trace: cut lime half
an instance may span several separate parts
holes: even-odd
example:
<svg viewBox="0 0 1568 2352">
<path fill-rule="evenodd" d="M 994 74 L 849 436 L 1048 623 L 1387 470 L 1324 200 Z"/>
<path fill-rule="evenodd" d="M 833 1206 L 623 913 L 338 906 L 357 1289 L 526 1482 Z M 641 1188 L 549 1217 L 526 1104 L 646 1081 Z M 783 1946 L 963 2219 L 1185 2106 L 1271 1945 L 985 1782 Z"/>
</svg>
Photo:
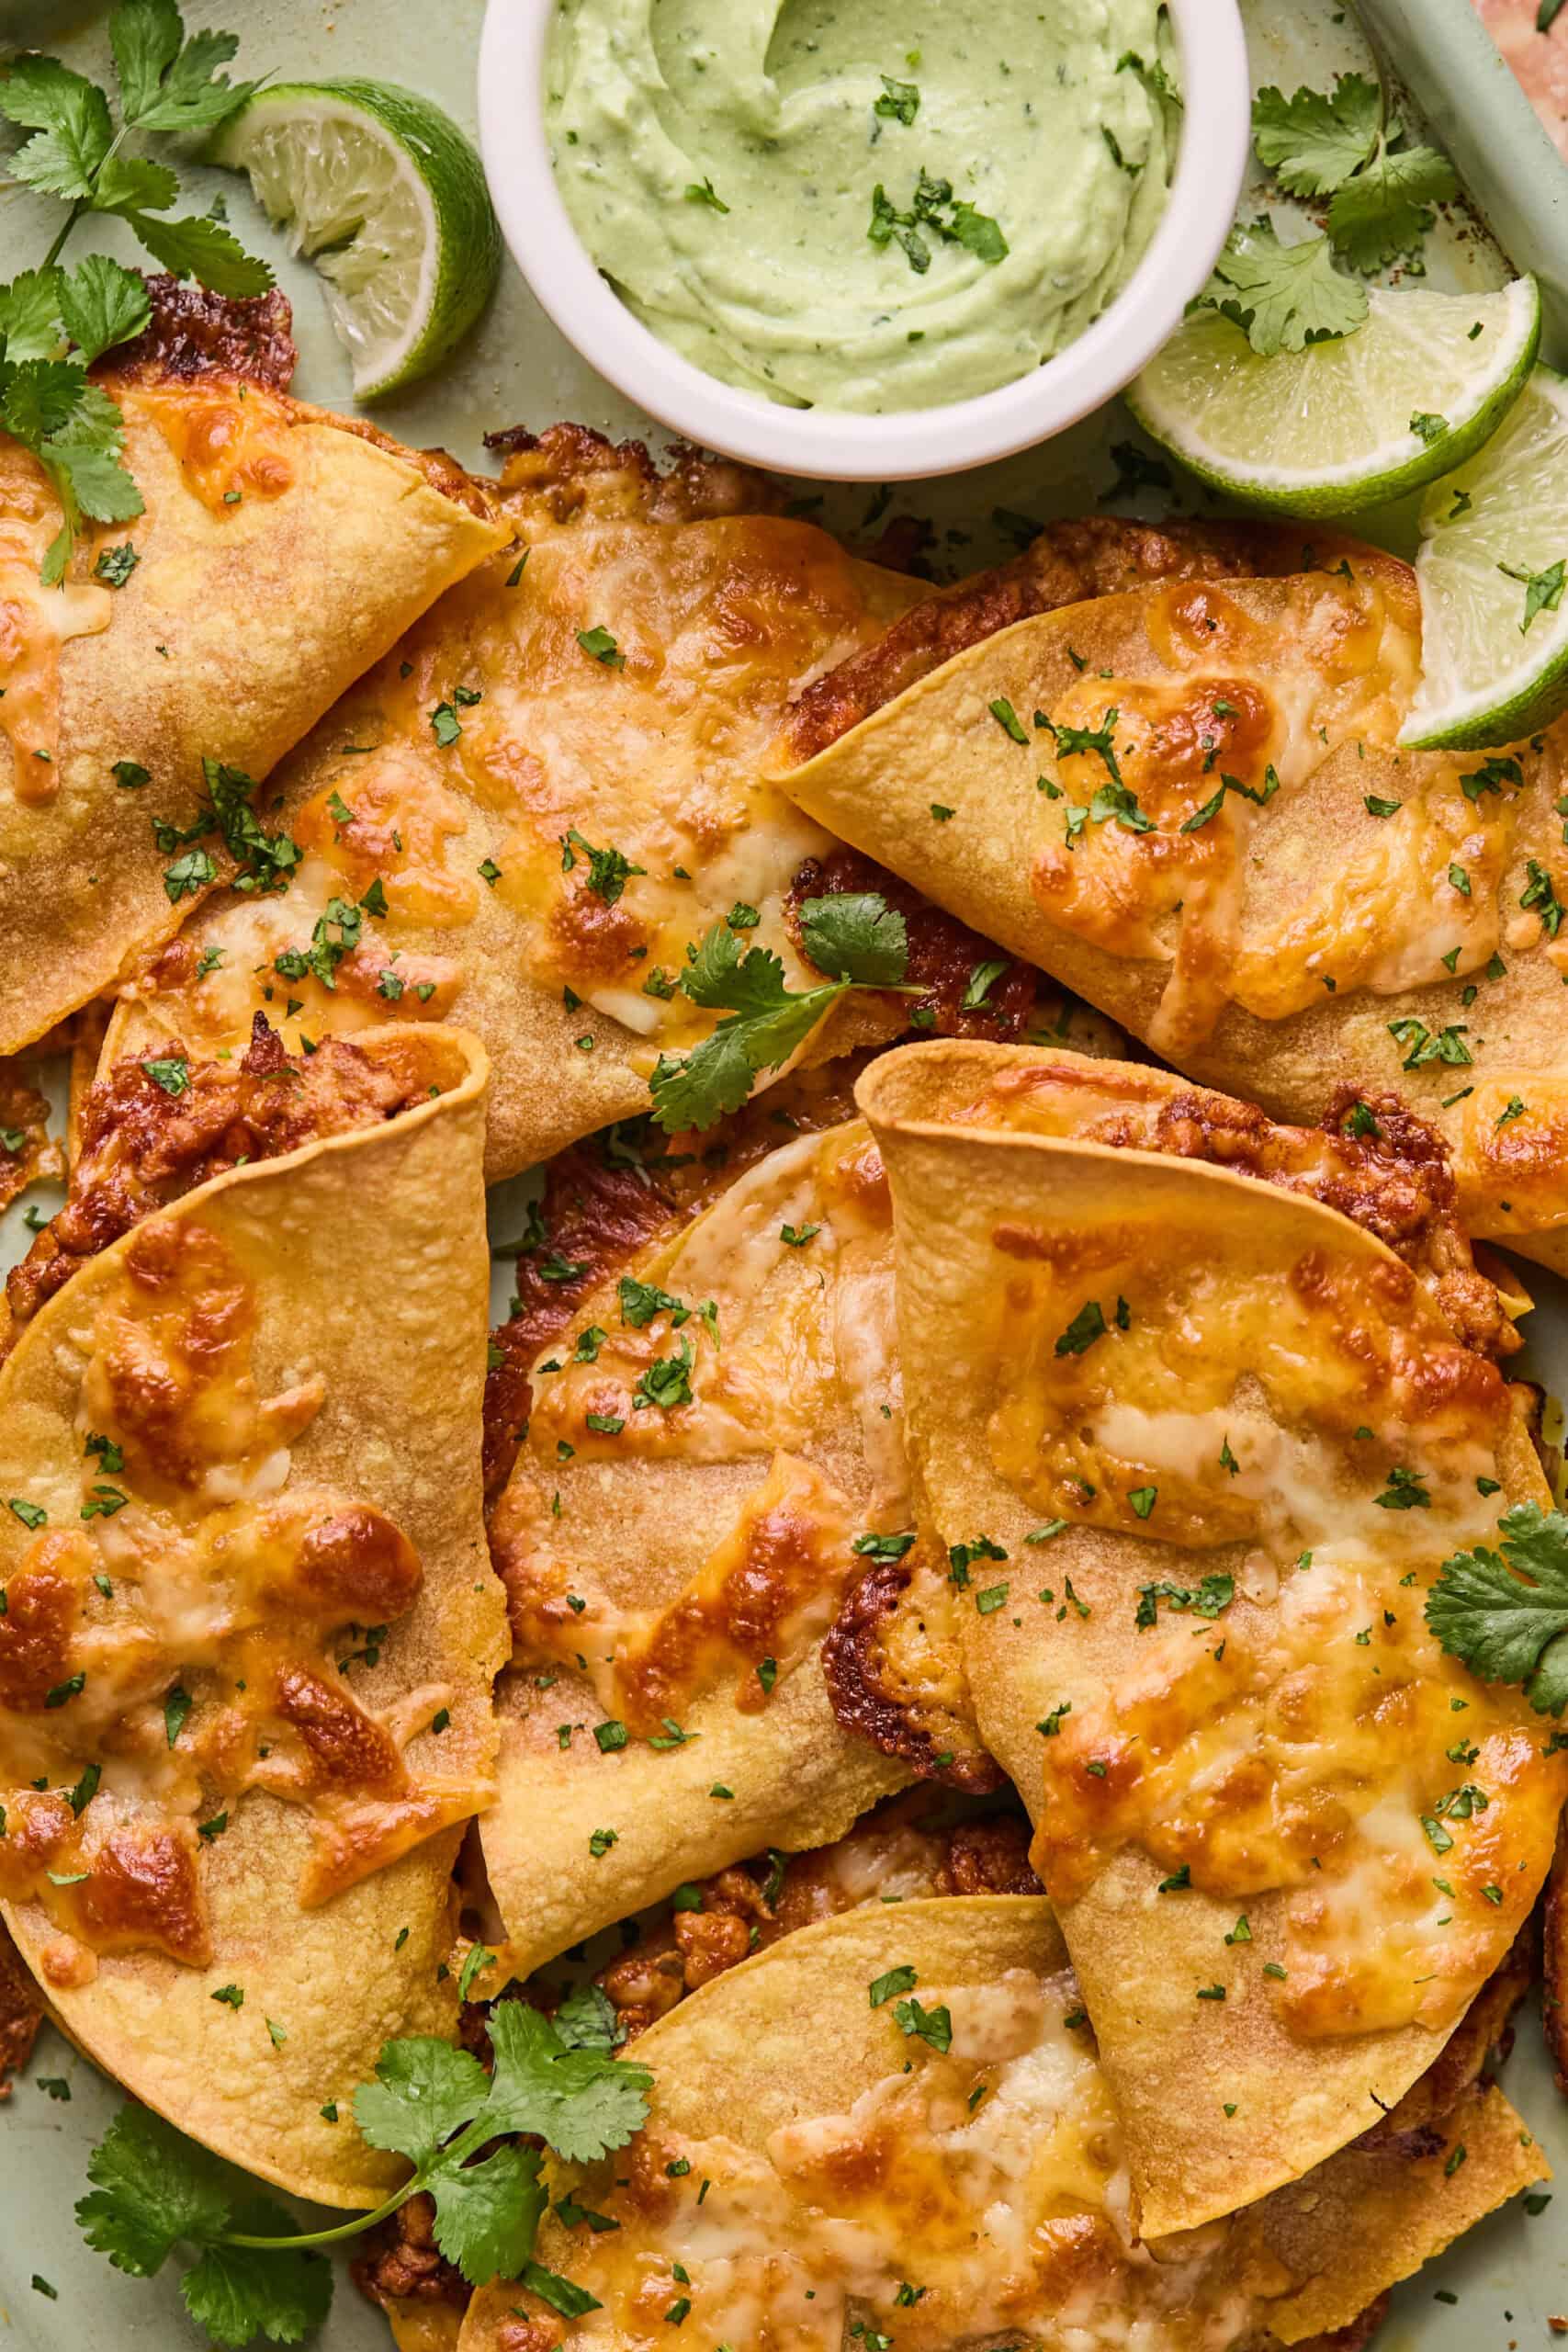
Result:
<svg viewBox="0 0 1568 2352">
<path fill-rule="evenodd" d="M 1495 433 L 1526 384 L 1540 337 L 1540 302 L 1535 280 L 1526 277 L 1495 292 L 1454 296 L 1425 291 L 1370 289 L 1366 323 L 1346 336 L 1264 357 L 1254 352 L 1239 326 L 1211 311 L 1189 319 L 1128 390 L 1128 401 L 1143 428 L 1201 479 L 1247 504 L 1308 518 L 1348 514 L 1405 493 L 1461 464 Z"/>
<path fill-rule="evenodd" d="M 1422 748 L 1475 749 L 1513 742 L 1551 722 L 1568 705 L 1568 380 L 1540 365 L 1501 429 L 1476 457 L 1433 486 L 1423 502 L 1417 569 L 1423 616 L 1423 679 L 1400 741 Z"/>
<path fill-rule="evenodd" d="M 249 100 L 219 131 L 210 151 L 214 162 L 248 174 L 254 192 L 272 220 L 291 229 L 294 249 L 312 258 L 322 279 L 334 324 L 352 358 L 354 391 L 363 401 L 377 399 L 427 374 L 468 332 L 493 288 L 500 263 L 500 233 L 478 154 L 456 125 L 428 99 L 394 85 L 367 80 L 271 84 Z"/>
</svg>

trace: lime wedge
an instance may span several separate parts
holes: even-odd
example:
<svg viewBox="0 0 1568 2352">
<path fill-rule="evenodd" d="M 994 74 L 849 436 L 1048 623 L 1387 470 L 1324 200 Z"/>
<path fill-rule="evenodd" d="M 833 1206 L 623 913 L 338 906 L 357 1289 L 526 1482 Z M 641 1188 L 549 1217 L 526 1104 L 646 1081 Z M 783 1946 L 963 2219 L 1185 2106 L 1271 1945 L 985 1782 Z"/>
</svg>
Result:
<svg viewBox="0 0 1568 2352">
<path fill-rule="evenodd" d="M 1544 365 L 1537 367 L 1501 429 L 1475 458 L 1431 487 L 1422 503 L 1417 569 L 1423 616 L 1423 679 L 1400 740 L 1415 747 L 1468 749 L 1506 744 L 1536 731 L 1568 708 L 1568 381 Z"/>
<path fill-rule="evenodd" d="M 1141 426 L 1203 480 L 1250 505 L 1311 518 L 1350 513 L 1416 489 L 1468 459 L 1498 427 L 1527 381 L 1540 338 L 1540 303 L 1535 280 L 1526 277 L 1495 292 L 1461 295 L 1369 289 L 1369 319 L 1351 334 L 1266 357 L 1253 352 L 1241 328 L 1212 311 L 1189 319 L 1129 389 L 1127 398 Z"/>
<path fill-rule="evenodd" d="M 470 328 L 495 285 L 502 243 L 478 153 L 448 117 L 426 98 L 392 85 L 359 80 L 272 84 L 256 94 L 220 129 L 210 148 L 212 161 L 248 174 L 254 192 L 274 222 L 290 227 L 294 249 L 316 260 L 338 335 L 351 354 L 355 397 L 375 400 L 427 374 Z"/>
</svg>

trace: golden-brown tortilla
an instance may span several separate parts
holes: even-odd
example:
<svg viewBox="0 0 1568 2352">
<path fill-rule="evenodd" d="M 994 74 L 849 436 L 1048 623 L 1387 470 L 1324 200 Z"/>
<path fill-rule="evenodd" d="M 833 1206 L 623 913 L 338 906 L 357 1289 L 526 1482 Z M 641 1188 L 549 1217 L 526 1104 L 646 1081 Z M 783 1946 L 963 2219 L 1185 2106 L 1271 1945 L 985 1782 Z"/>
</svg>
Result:
<svg viewBox="0 0 1568 2352">
<path fill-rule="evenodd" d="M 1565 1765 L 1517 1689 L 1479 1684 L 1424 1628 L 1421 1598 L 1445 1555 L 1490 1540 L 1506 1505 L 1550 1499 L 1511 1393 L 1490 1356 L 1460 1338 L 1443 1301 L 1466 1299 L 1311 1195 L 1197 1159 L 1140 1148 L 1137 1118 L 1172 1087 L 1159 1073 L 957 1043 L 906 1048 L 875 1063 L 856 1091 L 885 1154 L 895 1198 L 899 1338 L 912 1455 L 960 1590 L 960 1634 L 982 1738 L 1018 1784 L 1035 1823 L 1033 1862 L 1056 1906 L 1126 2128 L 1134 2197 L 1151 2237 L 1197 2225 L 1293 2179 L 1363 2130 L 1422 2074 L 1526 1918 L 1548 1865 Z M 1249 1166 L 1267 1140 L 1187 1091 L 1171 1116 L 1216 1128 L 1207 1157 Z M 1015 1083 L 1037 1070 L 1051 1080 L 1043 1097 Z"/>
<path fill-rule="evenodd" d="M 676 989 L 687 944 L 737 907 L 758 911 L 743 940 L 781 953 L 794 987 L 820 977 L 803 959 L 785 904 L 796 874 L 835 844 L 758 776 L 761 758 L 792 694 L 926 594 L 922 583 L 852 559 L 818 527 L 764 511 L 734 512 L 735 469 L 692 469 L 672 485 L 625 464 L 586 435 L 512 458 L 499 504 L 518 540 L 472 574 L 339 701 L 279 776 L 284 821 L 306 854 L 286 895 L 218 899 L 134 984 L 109 1051 L 141 1050 L 161 1035 L 207 1052 L 243 1037 L 260 1003 L 288 1040 L 391 1020 L 459 1020 L 483 1036 L 491 1058 L 490 1178 L 517 1171 L 598 1126 L 648 1108 L 648 1079 L 661 1049 L 691 1043 L 715 1022 Z M 269 971 L 278 955 L 305 950 L 334 899 L 347 910 L 357 942 L 329 978 Z M 905 1005 L 852 1006 L 813 1046 L 818 1057 L 902 1026 Z M 590 854 L 615 851 L 643 873 L 607 872 Z M 378 881 L 386 911 L 361 910 Z M 217 968 L 197 968 L 208 948 L 223 952 Z"/>
<path fill-rule="evenodd" d="M 273 794 L 259 787 L 277 761 L 417 615 L 502 538 L 485 501 L 453 466 L 416 457 L 380 434 L 287 398 L 287 364 L 248 375 L 249 360 L 207 362 L 160 339 L 166 304 L 160 296 L 153 331 L 123 367 L 101 379 L 124 417 L 125 458 L 146 507 L 134 522 L 89 530 L 58 588 L 40 585 L 39 564 L 61 523 L 58 503 L 35 458 L 0 434 L 0 1055 L 15 1051 L 115 980 L 132 957 L 170 937 L 211 880 L 234 869 L 215 829 L 191 845 L 204 795 L 203 758 L 223 763 L 254 779 L 254 816 L 271 832 Z M 107 550 L 130 547 L 137 560 L 119 586 Z"/>
<path fill-rule="evenodd" d="M 981 2340 L 1060 2346 L 1083 2325 L 1142 2324 L 1169 2352 L 1264 2352 L 1350 2323 L 1382 2292 L 1548 2167 L 1500 2092 L 1472 2087 L 1440 2125 L 1412 2133 L 1391 2123 L 1297 2184 L 1208 2233 L 1176 2261 L 1156 2263 L 1131 2244 L 1122 2196 L 1124 2157 L 1113 2103 L 1049 1906 L 1037 1897 L 981 1896 L 869 1907 L 805 1929 L 699 1993 L 635 2044 L 654 2075 L 650 2119 L 628 2152 L 554 2183 L 618 2231 L 545 2221 L 537 2259 L 598 2299 L 600 2307 L 561 2325 L 542 2299 L 505 2282 L 476 2297 L 459 2339 L 464 2352 L 508 2352 L 559 2342 L 563 2352 L 633 2352 L 664 2324 L 688 2327 L 701 2345 L 837 2352 L 851 2320 L 913 2352 Z"/>
<path fill-rule="evenodd" d="M 639 448 L 614 450 L 596 436 L 564 424 L 510 456 L 500 502 L 519 539 L 449 595 L 326 718 L 280 776 L 286 820 L 307 854 L 287 896 L 218 899 L 133 980 L 108 1046 L 114 1056 L 175 1035 L 200 1053 L 242 1041 L 259 1003 L 294 1041 L 394 1018 L 460 1020 L 484 1038 L 493 1067 L 488 1173 L 493 1182 L 649 1105 L 649 1080 L 661 1054 L 691 1046 L 716 1023 L 677 988 L 690 945 L 732 914 L 739 941 L 777 954 L 792 989 L 821 980 L 802 949 L 797 904 L 818 894 L 882 889 L 906 916 L 914 998 L 857 996 L 836 1006 L 799 1057 L 814 1062 L 897 1034 L 914 1015 L 946 1033 L 1017 1036 L 1037 1023 L 1031 971 L 1006 970 L 965 1010 L 974 974 L 996 951 L 811 822 L 761 777 L 761 759 L 793 695 L 921 607 L 926 583 L 854 557 L 819 527 L 779 513 L 776 487 L 739 468 L 688 461 L 661 480 Z M 1032 582 L 1032 596 L 1081 594 L 1130 538 L 1130 526 L 1112 526 Z M 324 977 L 299 965 L 320 924 L 339 959 Z"/>
<path fill-rule="evenodd" d="M 880 1162 L 859 1122 L 787 1142 L 749 1168 L 703 1214 L 660 1234 L 537 1351 L 526 1433 L 491 1523 L 492 1554 L 507 1589 L 514 1648 L 498 1692 L 502 1738 L 500 1798 L 481 1828 L 485 1859 L 518 1974 L 648 1902 L 770 1845 L 790 1849 L 827 1843 L 908 1772 L 836 1724 L 820 1666 L 821 1637 L 865 1563 L 856 1540 L 908 1530 L 887 1195 Z"/>
<path fill-rule="evenodd" d="M 455 2030 L 450 1871 L 464 1818 L 490 1799 L 496 1756 L 489 1686 L 503 1648 L 502 1605 L 483 1541 L 479 1432 L 488 1269 L 481 1174 L 485 1057 L 463 1032 L 400 1030 L 369 1043 L 418 1079 L 398 1116 L 212 1179 L 87 1261 L 28 1325 L 0 1377 L 0 1714 L 11 1870 L 56 1831 L 67 1843 L 54 1876 L 4 1908 L 18 1945 L 71 2037 L 140 2098 L 251 2172 L 330 2204 L 374 2203 L 399 2169 L 355 2133 L 347 2103 L 389 2035 Z M 348 1593 L 376 1590 L 387 1543 L 412 1545 L 421 1571 L 372 1625 Z M 62 1609 L 78 1673 L 39 1703 Z"/>
<path fill-rule="evenodd" d="M 1560 812 L 1562 748 L 1553 735 L 1487 758 L 1402 752 L 1394 745 L 1420 671 L 1419 609 L 1411 571 L 1367 549 L 1292 577 L 1254 581 L 1168 582 L 1005 625 L 934 669 L 894 659 L 895 700 L 819 687 L 820 709 L 802 704 L 776 752 L 780 781 L 809 814 L 1019 955 L 1041 965 L 1190 1074 L 1255 1099 L 1280 1117 L 1314 1121 L 1336 1089 L 1401 1089 L 1449 1139 L 1472 1228 L 1568 1269 L 1568 1192 L 1559 1175 L 1568 1136 L 1568 1071 L 1562 1046 L 1568 952 L 1557 885 L 1568 886 Z"/>
</svg>

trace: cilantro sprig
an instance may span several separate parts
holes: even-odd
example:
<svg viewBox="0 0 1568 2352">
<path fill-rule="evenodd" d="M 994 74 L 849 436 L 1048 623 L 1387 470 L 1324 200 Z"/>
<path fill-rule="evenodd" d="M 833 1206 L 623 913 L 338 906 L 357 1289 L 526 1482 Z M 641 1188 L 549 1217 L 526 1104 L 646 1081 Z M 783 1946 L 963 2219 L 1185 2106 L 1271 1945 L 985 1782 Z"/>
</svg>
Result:
<svg viewBox="0 0 1568 2352">
<path fill-rule="evenodd" d="M 474 2287 L 518 2276 L 553 2302 L 556 2290 L 581 2312 L 593 2302 L 532 2260 L 536 2229 L 547 2200 L 538 2151 L 517 2144 L 517 2135 L 536 2135 L 568 2162 L 591 2162 L 625 2144 L 646 2119 L 650 2073 L 613 2056 L 594 2015 L 566 2003 L 554 2023 L 520 1999 L 495 2004 L 488 2019 L 495 2069 L 489 2075 L 475 2056 L 434 2037 L 387 2042 L 371 2081 L 355 2093 L 354 2118 L 369 2145 L 407 2157 L 412 2176 L 375 2211 L 323 2231 L 291 2233 L 287 2211 L 255 2194 L 245 2177 L 140 2106 L 126 2105 L 87 2163 L 93 2189 L 77 2203 L 76 2218 L 89 2244 L 128 2275 L 152 2278 L 179 2248 L 184 2300 L 192 2316 L 226 2351 L 261 2338 L 294 2345 L 326 2318 L 333 2275 L 319 2251 L 374 2226 L 423 2189 L 434 2198 L 435 2245 Z"/>
<path fill-rule="evenodd" d="M 1284 244 L 1267 217 L 1234 229 L 1209 282 L 1191 307 L 1215 310 L 1243 327 L 1254 350 L 1267 356 L 1351 334 L 1365 322 L 1369 308 L 1365 288 L 1336 267 L 1337 259 L 1365 275 L 1416 253 L 1435 217 L 1432 208 L 1458 192 L 1453 168 L 1437 149 L 1409 142 L 1380 67 L 1376 83 L 1359 74 L 1339 75 L 1330 93 L 1300 88 L 1289 99 L 1274 85 L 1258 91 L 1253 108 L 1254 144 L 1259 159 L 1286 193 L 1314 204 L 1326 202 L 1326 233 Z"/>
<path fill-rule="evenodd" d="M 62 505 L 62 523 L 40 567 L 44 585 L 59 584 L 85 519 L 105 523 L 130 522 L 144 511 L 141 493 L 122 461 L 123 428 L 118 408 L 87 376 L 87 368 L 108 349 L 143 332 L 151 316 L 145 286 L 138 274 L 98 254 L 68 271 L 60 266 L 61 252 L 79 221 L 90 213 L 123 218 L 163 268 L 231 296 L 261 293 L 274 283 L 267 265 L 245 254 L 230 231 L 206 216 L 163 219 L 178 194 L 178 176 L 168 164 L 123 152 L 132 133 L 209 130 L 227 118 L 258 85 L 231 83 L 217 69 L 239 46 L 233 35 L 205 30 L 186 39 L 175 0 L 119 0 L 108 25 L 121 101 L 118 129 L 105 91 L 52 57 L 28 52 L 0 69 L 0 116 L 31 133 L 8 162 L 11 178 L 65 202 L 67 214 L 41 266 L 0 287 L 0 423 L 41 465 Z"/>
<path fill-rule="evenodd" d="M 1425 1613 L 1427 1626 L 1446 1652 L 1461 1659 L 1482 1680 L 1518 1684 L 1537 1712 L 1557 1715 L 1568 1701 L 1568 1515 L 1529 1503 L 1511 1508 L 1499 1521 L 1500 1550 L 1481 1546 L 1446 1559 L 1427 1596 Z"/>
<path fill-rule="evenodd" d="M 237 52 L 234 34 L 204 29 L 186 38 L 175 0 L 118 0 L 108 27 L 119 97 L 118 128 L 105 90 L 54 58 L 35 52 L 15 58 L 0 75 L 0 115 L 33 133 L 8 163 L 12 178 L 66 202 L 70 210 L 45 260 L 52 267 L 76 223 L 88 212 L 121 217 L 161 266 L 182 278 L 194 275 L 220 295 L 246 296 L 266 292 L 274 279 L 265 263 L 246 254 L 230 230 L 207 215 L 163 219 L 180 193 L 177 174 L 166 162 L 125 153 L 127 141 L 137 134 L 212 132 L 261 85 L 252 82 L 233 84 L 218 69 Z"/>
<path fill-rule="evenodd" d="M 1381 73 L 1375 83 L 1358 74 L 1340 75 L 1328 94 L 1300 87 L 1290 100 L 1275 86 L 1258 91 L 1253 108 L 1254 141 L 1259 159 L 1289 194 L 1308 198 L 1328 198 L 1327 232 L 1335 252 L 1359 270 L 1369 273 L 1417 251 L 1435 217 L 1431 207 L 1457 194 L 1456 175 L 1446 157 L 1430 146 L 1409 143 Z"/>
<path fill-rule="evenodd" d="M 806 900 L 799 910 L 806 953 L 821 970 L 836 976 L 820 986 L 795 992 L 787 989 L 783 960 L 772 950 L 758 945 L 746 950 L 727 924 L 717 923 L 689 950 L 680 987 L 694 1004 L 727 1012 L 711 1035 L 683 1057 L 661 1056 L 650 1080 L 654 1119 L 668 1132 L 705 1128 L 746 1102 L 758 1072 L 781 1067 L 796 1051 L 827 1012 L 853 988 L 901 989 L 908 966 L 906 920 L 877 893 L 854 893 Z"/>
</svg>

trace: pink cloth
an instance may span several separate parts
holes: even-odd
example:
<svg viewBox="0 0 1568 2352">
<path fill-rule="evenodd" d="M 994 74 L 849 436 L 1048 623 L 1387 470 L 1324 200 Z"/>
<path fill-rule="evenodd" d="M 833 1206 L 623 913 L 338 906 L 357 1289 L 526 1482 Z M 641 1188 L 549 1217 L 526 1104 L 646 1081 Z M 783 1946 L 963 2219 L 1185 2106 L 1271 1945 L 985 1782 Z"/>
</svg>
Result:
<svg viewBox="0 0 1568 2352">
<path fill-rule="evenodd" d="M 1473 0 L 1474 6 L 1560 151 L 1568 158 L 1568 6 L 1562 10 L 1548 34 L 1536 30 L 1539 0 Z"/>
</svg>

